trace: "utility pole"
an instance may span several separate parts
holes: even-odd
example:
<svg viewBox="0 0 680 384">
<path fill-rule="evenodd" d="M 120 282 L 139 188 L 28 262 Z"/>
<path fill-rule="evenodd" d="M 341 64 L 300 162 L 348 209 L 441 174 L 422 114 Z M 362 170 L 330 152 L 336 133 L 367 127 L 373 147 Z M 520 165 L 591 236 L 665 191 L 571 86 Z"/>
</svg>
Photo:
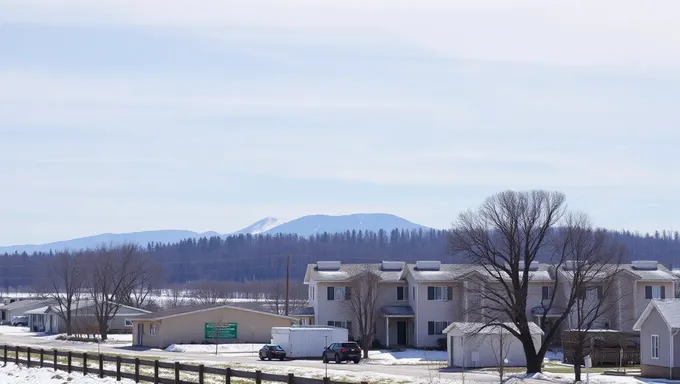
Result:
<svg viewBox="0 0 680 384">
<path fill-rule="evenodd" d="M 285 315 L 288 316 L 289 314 L 289 294 L 290 272 L 290 266 L 291 256 L 287 255 L 286 275 L 285 296 Z"/>
</svg>

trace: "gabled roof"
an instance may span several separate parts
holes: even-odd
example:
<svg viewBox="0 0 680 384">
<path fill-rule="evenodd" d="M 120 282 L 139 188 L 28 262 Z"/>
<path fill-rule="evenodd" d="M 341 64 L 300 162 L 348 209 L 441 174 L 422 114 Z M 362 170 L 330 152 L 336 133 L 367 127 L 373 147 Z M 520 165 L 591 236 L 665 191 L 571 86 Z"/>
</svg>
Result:
<svg viewBox="0 0 680 384">
<path fill-rule="evenodd" d="M 380 310 L 382 316 L 387 317 L 414 317 L 415 314 L 411 306 L 383 306 Z"/>
<path fill-rule="evenodd" d="M 675 275 L 662 264 L 658 263 L 657 266 L 658 270 L 642 270 L 634 268 L 632 264 L 622 264 L 620 268 L 627 271 L 631 273 L 635 276 L 640 280 L 647 281 L 674 281 L 679 279 Z"/>
<path fill-rule="evenodd" d="M 260 311 L 239 307 L 228 305 L 202 305 L 204 306 L 182 307 L 174 308 L 163 311 L 152 313 L 148 313 L 137 317 L 131 320 L 135 321 L 139 320 L 154 321 L 196 313 L 220 309 L 230 309 L 254 313 L 275 317 L 287 319 L 293 321 L 298 321 L 294 317 L 286 316 L 273 313 Z"/>
<path fill-rule="evenodd" d="M 31 310 L 25 312 L 26 315 L 36 314 L 45 314 L 49 312 L 50 308 L 50 306 L 43 306 L 45 307 L 41 307 Z"/>
<path fill-rule="evenodd" d="M 634 331 L 641 331 L 642 326 L 652 312 L 652 311 L 656 310 L 671 329 L 680 329 L 680 299 L 653 299 L 647 306 L 640 317 L 634 325 L 633 328 Z"/>
<path fill-rule="evenodd" d="M 306 272 L 304 282 L 307 283 L 312 280 L 322 282 L 345 282 L 360 274 L 368 271 L 376 273 L 383 282 L 403 282 L 402 271 L 384 271 L 381 264 L 341 264 L 339 270 L 319 270 L 316 264 L 308 264 Z"/>
<path fill-rule="evenodd" d="M 301 308 L 293 312 L 292 316 L 302 316 L 306 317 L 309 316 L 314 316 L 314 307 L 303 307 L 305 308 Z"/>
<path fill-rule="evenodd" d="M 441 332 L 444 334 L 454 333 L 459 335 L 480 334 L 496 334 L 507 333 L 507 330 L 499 325 L 488 325 L 484 323 L 466 322 L 453 322 Z M 531 334 L 538 334 L 543 335 L 544 331 L 533 322 L 527 322 Z M 514 323 L 507 322 L 502 324 L 516 331 L 518 330 Z"/>
<path fill-rule="evenodd" d="M 42 300 L 27 300 L 17 301 L 4 306 L 0 307 L 0 310 L 5 310 L 9 311 L 19 309 L 30 306 L 43 304 L 42 303 L 48 304 L 53 301 L 48 299 L 44 299 Z"/>
</svg>

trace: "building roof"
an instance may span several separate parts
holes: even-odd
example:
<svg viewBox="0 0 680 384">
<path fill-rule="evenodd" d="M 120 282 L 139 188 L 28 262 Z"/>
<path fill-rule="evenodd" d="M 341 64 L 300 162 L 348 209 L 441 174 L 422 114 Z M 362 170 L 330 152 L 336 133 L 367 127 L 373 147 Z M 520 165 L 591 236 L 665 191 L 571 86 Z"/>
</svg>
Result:
<svg viewBox="0 0 680 384">
<path fill-rule="evenodd" d="M 320 270 L 317 268 L 317 264 L 309 264 L 305 276 L 305 282 L 308 282 L 312 280 L 323 282 L 343 282 L 351 280 L 354 277 L 366 272 L 372 272 L 377 274 L 383 282 L 399 282 L 403 281 L 402 276 L 403 271 L 386 271 L 382 270 L 382 264 L 341 264 L 339 270 Z"/>
<path fill-rule="evenodd" d="M 314 307 L 303 307 L 305 308 L 301 308 L 293 312 L 292 316 L 314 316 Z"/>
<path fill-rule="evenodd" d="M 671 281 L 678 280 L 678 277 L 676 276 L 662 264 L 658 263 L 657 266 L 657 270 L 642 270 L 634 268 L 632 264 L 622 264 L 620 268 L 631 273 L 641 280 L 648 281 Z"/>
<path fill-rule="evenodd" d="M 43 314 L 47 313 L 50 309 L 52 307 L 48 306 L 43 306 L 45 307 L 41 307 L 31 310 L 25 312 L 26 315 L 39 314 Z"/>
<path fill-rule="evenodd" d="M 464 322 L 453 322 L 441 333 L 446 334 L 452 333 L 464 335 L 473 334 L 499 334 L 508 332 L 507 330 L 499 325 L 487 325 L 486 323 Z M 544 334 L 543 330 L 533 322 L 527 322 L 531 334 Z M 506 322 L 504 325 L 518 332 L 518 330 L 514 323 Z"/>
<path fill-rule="evenodd" d="M 152 313 L 148 313 L 137 317 L 132 321 L 141 320 L 152 320 L 154 321 L 191 314 L 195 313 L 221 309 L 230 309 L 254 313 L 288 319 L 292 321 L 298 320 L 295 318 L 268 312 L 259 311 L 245 308 L 228 305 L 201 305 L 203 306 L 182 307 L 174 308 L 163 311 Z"/>
<path fill-rule="evenodd" d="M 381 314 L 385 317 L 414 317 L 415 314 L 411 306 L 385 306 L 380 309 Z"/>
<path fill-rule="evenodd" d="M 4 306 L 0 307 L 0 311 L 1 310 L 9 311 L 35 305 L 39 305 L 43 303 L 47 304 L 51 302 L 53 300 L 46 299 L 42 299 L 44 300 L 27 300 L 17 301 Z"/>
<path fill-rule="evenodd" d="M 642 314 L 633 327 L 633 331 L 641 331 L 642 326 L 652 311 L 657 310 L 670 329 L 680 329 L 680 299 L 652 299 L 645 309 Z"/>
</svg>

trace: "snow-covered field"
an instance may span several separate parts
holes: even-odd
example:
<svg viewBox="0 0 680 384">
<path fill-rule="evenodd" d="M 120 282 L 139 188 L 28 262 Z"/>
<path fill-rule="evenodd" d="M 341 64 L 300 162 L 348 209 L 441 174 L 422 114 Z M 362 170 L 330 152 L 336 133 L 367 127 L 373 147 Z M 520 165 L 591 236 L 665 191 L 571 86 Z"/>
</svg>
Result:
<svg viewBox="0 0 680 384">
<path fill-rule="evenodd" d="M 549 374 L 541 373 L 543 374 L 525 375 L 527 374 L 509 375 L 505 381 L 505 384 L 539 383 L 541 382 L 563 384 L 570 384 L 574 382 L 574 375 L 567 375 Z M 598 374 L 590 374 L 590 384 L 642 384 L 643 382 L 633 377 L 627 376 L 613 376 Z M 585 379 L 585 373 L 583 373 L 582 379 Z"/>
<path fill-rule="evenodd" d="M 66 383 L 73 384 L 113 384 L 115 383 L 132 384 L 133 380 L 125 380 L 118 382 L 113 378 L 100 379 L 95 376 L 85 376 L 76 373 L 70 374 L 59 371 L 55 372 L 51 369 L 43 368 L 27 368 L 24 366 L 18 366 L 10 362 L 6 367 L 0 366 L 0 382 L 4 384 L 32 384 L 36 383 L 43 384 L 62 384 Z"/>
<path fill-rule="evenodd" d="M 421 364 L 443 363 L 447 361 L 447 351 L 429 351 L 408 349 L 404 351 L 389 351 L 385 350 L 381 351 L 369 351 L 369 358 L 366 362 L 371 364 L 394 365 Z"/>
<path fill-rule="evenodd" d="M 206 353 L 215 353 L 216 348 L 214 344 L 173 344 L 166 348 L 165 351 L 170 352 Z M 219 344 L 217 349 L 218 353 L 256 353 L 261 349 L 264 344 Z"/>
</svg>

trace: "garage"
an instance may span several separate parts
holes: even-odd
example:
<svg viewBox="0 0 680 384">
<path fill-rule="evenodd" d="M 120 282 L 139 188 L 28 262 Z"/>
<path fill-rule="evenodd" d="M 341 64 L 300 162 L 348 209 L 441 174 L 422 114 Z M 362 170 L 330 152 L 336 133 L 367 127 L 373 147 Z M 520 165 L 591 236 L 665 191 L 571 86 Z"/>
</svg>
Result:
<svg viewBox="0 0 680 384">
<path fill-rule="evenodd" d="M 448 366 L 453 367 L 459 367 L 472 368 L 500 366 L 504 360 L 506 366 L 525 366 L 526 362 L 521 342 L 505 328 L 499 325 L 489 325 L 482 323 L 471 323 L 460 322 L 450 324 L 443 332 L 447 337 Z M 539 349 L 542 341 L 543 331 L 533 322 L 528 323 L 535 347 Z M 518 328 L 512 323 L 503 323 L 503 325 L 515 330 Z"/>
<path fill-rule="evenodd" d="M 288 327 L 296 323 L 296 319 L 291 317 L 227 305 L 218 306 L 208 306 L 175 308 L 164 311 L 142 315 L 133 320 L 133 341 L 136 346 L 154 348 L 164 348 L 173 344 L 230 343 L 270 343 L 272 327 Z"/>
</svg>

